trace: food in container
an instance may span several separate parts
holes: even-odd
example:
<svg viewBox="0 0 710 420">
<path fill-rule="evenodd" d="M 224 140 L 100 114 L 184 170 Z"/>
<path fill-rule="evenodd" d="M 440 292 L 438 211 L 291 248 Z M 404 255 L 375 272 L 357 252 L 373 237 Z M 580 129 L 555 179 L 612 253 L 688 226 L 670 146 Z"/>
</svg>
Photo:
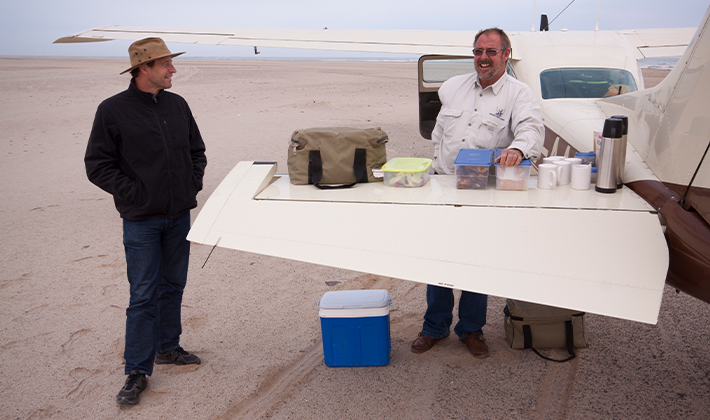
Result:
<svg viewBox="0 0 710 420">
<path fill-rule="evenodd" d="M 426 184 L 430 177 L 429 170 L 432 163 L 432 159 L 420 158 L 409 158 L 403 157 L 401 158 L 394 158 L 390 160 L 381 168 L 383 172 L 385 185 L 396 187 L 420 187 Z"/>
<path fill-rule="evenodd" d="M 489 168 L 492 162 L 493 149 L 461 149 L 458 154 L 454 162 L 456 177 L 456 184 L 458 189 L 487 189 L 488 183 Z"/>
<path fill-rule="evenodd" d="M 514 167 L 501 167 L 499 163 L 495 163 L 496 177 L 496 189 L 501 190 L 516 190 L 523 191 L 528 189 L 528 182 L 532 166 L 532 163 L 530 159 L 523 159 L 519 165 Z M 503 149 L 496 149 L 495 154 L 495 158 L 498 158 Z"/>
</svg>

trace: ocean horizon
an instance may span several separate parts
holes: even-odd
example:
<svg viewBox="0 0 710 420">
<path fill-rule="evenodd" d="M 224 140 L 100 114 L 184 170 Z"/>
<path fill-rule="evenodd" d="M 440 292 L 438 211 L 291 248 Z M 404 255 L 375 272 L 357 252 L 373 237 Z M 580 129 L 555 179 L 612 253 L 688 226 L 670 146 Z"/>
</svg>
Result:
<svg viewBox="0 0 710 420">
<path fill-rule="evenodd" d="M 641 68 L 655 69 L 668 70 L 672 70 L 676 64 L 680 59 L 680 57 L 659 57 L 657 58 L 647 58 L 639 60 L 639 64 Z"/>
<path fill-rule="evenodd" d="M 361 62 L 417 62 L 420 55 L 413 55 L 405 57 L 401 55 L 385 56 L 379 56 L 361 56 L 331 57 L 305 56 L 301 57 L 291 56 L 276 57 L 250 56 L 196 56 L 184 57 L 184 59 L 205 60 L 239 60 L 260 61 L 264 60 L 269 61 L 311 61 L 344 62 L 352 61 Z M 680 57 L 660 57 L 656 58 L 647 58 L 638 60 L 641 68 L 666 70 L 672 70 L 676 63 L 679 61 Z M 103 56 L 99 57 L 83 56 L 41 56 L 45 58 L 126 58 L 123 56 Z M 39 56 L 2 56 L 6 58 L 18 57 L 22 58 L 39 57 Z"/>
<path fill-rule="evenodd" d="M 256 61 L 260 60 L 279 61 L 330 61 L 343 62 L 348 61 L 371 62 L 417 62 L 420 57 L 414 55 L 411 57 L 373 57 L 369 56 L 357 57 L 268 57 L 202 57 L 198 56 L 189 58 L 194 59 L 221 60 L 249 60 Z M 680 57 L 660 57 L 656 58 L 647 58 L 638 60 L 641 68 L 645 68 L 667 70 L 672 70 L 676 63 L 679 61 Z"/>
</svg>

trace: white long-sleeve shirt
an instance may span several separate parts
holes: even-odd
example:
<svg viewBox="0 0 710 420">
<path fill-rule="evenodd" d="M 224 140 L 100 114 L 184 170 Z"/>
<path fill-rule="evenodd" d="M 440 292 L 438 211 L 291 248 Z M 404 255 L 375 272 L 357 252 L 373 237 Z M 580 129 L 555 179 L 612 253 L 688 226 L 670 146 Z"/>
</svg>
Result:
<svg viewBox="0 0 710 420">
<path fill-rule="evenodd" d="M 544 129 L 540 107 L 530 88 L 525 84 L 505 74 L 494 84 L 482 90 L 476 72 L 453 77 L 445 82 L 441 87 L 438 94 L 442 104 L 432 135 L 434 147 L 434 160 L 432 166 L 440 174 L 455 174 L 454 160 L 461 148 L 481 148 L 490 149 L 513 148 L 521 150 L 525 158 L 536 158 L 540 155 L 544 138 Z"/>
</svg>

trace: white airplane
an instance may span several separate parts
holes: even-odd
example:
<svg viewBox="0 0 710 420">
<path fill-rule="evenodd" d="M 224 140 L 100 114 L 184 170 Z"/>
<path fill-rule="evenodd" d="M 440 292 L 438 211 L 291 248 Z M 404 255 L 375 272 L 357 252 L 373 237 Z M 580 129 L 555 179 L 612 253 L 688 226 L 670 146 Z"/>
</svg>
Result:
<svg viewBox="0 0 710 420">
<path fill-rule="evenodd" d="M 292 185 L 286 175 L 278 175 L 275 163 L 240 162 L 213 192 L 194 223 L 187 239 L 195 242 L 557 306 L 648 323 L 656 324 L 665 283 L 710 303 L 710 158 L 706 157 L 710 142 L 710 120 L 707 108 L 710 91 L 710 35 L 708 31 L 709 9 L 698 28 L 575 32 L 569 31 L 509 32 L 513 49 L 507 72 L 528 84 L 540 100 L 546 131 L 543 155 L 567 155 L 594 150 L 593 135 L 611 115 L 626 115 L 629 120 L 624 186 L 613 194 L 571 190 L 567 185 L 551 190 L 536 189 L 536 177 L 531 178 L 528 192 L 456 190 L 454 175 L 435 175 L 422 188 L 396 188 L 368 182 L 347 190 L 319 190 L 309 185 Z M 420 132 L 428 139 L 441 104 L 436 93 L 443 80 L 468 68 L 475 31 L 404 31 L 205 29 L 108 26 L 85 31 L 54 41 L 58 43 L 134 40 L 156 35 L 170 42 L 271 47 L 424 54 L 419 62 Z M 638 58 L 683 55 L 662 84 L 645 90 Z"/>
</svg>

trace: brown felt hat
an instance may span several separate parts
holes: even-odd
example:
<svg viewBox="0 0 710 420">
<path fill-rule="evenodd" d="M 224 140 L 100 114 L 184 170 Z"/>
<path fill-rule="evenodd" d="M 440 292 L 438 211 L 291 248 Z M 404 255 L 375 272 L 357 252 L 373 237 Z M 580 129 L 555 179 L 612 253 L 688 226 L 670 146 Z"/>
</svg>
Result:
<svg viewBox="0 0 710 420">
<path fill-rule="evenodd" d="M 135 42 L 130 45 L 128 50 L 130 58 L 131 67 L 119 74 L 123 74 L 132 70 L 142 65 L 164 57 L 175 57 L 184 53 L 185 52 L 171 53 L 162 39 L 157 37 L 150 37 Z"/>
</svg>

